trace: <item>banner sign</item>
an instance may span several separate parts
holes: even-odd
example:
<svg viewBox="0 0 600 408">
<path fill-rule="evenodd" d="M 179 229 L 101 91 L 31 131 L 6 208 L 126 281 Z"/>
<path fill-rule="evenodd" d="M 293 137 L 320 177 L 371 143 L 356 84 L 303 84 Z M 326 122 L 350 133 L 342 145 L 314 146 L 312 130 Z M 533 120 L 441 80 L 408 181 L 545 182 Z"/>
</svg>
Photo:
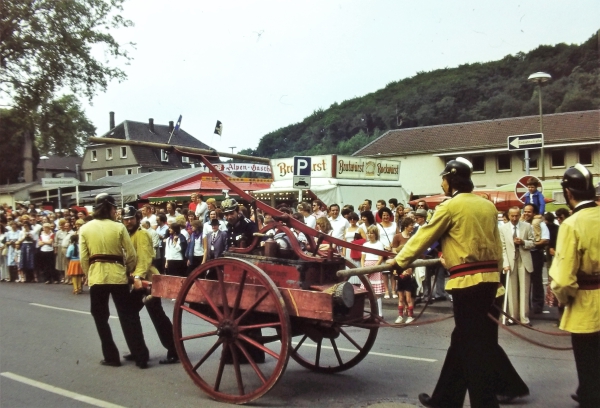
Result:
<svg viewBox="0 0 600 408">
<path fill-rule="evenodd" d="M 340 156 L 328 155 L 310 156 L 310 175 L 306 175 L 313 178 L 335 178 L 344 179 L 367 180 L 398 181 L 400 170 L 400 161 L 385 160 L 367 157 Z M 297 173 L 294 167 L 294 158 L 284 158 L 280 159 L 272 159 L 271 164 L 273 171 L 273 176 L 275 181 L 291 179 Z"/>
<path fill-rule="evenodd" d="M 249 172 L 264 173 L 271 174 L 271 167 L 265 164 L 243 163 L 221 163 L 219 164 L 214 164 L 214 167 L 218 170 L 222 172 Z M 207 169 L 206 166 L 202 165 L 203 168 Z"/>
<path fill-rule="evenodd" d="M 399 180 L 400 166 L 400 162 L 396 161 L 375 159 L 367 157 L 337 156 L 336 178 L 345 179 L 367 179 L 391 181 L 395 181 Z"/>
</svg>

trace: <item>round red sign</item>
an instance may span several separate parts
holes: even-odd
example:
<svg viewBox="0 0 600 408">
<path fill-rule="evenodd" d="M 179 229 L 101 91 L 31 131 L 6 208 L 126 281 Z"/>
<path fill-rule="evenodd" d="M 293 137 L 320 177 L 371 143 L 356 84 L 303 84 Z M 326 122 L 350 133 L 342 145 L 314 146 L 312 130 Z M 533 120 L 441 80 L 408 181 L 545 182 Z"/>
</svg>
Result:
<svg viewBox="0 0 600 408">
<path fill-rule="evenodd" d="M 542 183 L 536 176 L 527 175 L 522 177 L 516 182 L 515 189 L 515 193 L 518 199 L 524 204 L 524 197 L 528 190 L 527 186 L 527 182 L 531 179 L 537 180 L 539 187 L 540 191 L 543 192 L 543 188 Z"/>
</svg>

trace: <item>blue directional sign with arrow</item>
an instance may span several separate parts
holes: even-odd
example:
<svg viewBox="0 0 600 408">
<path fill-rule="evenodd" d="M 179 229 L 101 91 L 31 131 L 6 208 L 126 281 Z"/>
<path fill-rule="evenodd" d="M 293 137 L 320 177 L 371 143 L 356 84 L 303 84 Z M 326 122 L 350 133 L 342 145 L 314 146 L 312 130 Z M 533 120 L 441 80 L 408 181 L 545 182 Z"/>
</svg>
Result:
<svg viewBox="0 0 600 408">
<path fill-rule="evenodd" d="M 529 134 L 508 136 L 508 150 L 514 150 L 535 149 L 543 147 L 543 133 L 536 133 L 534 134 Z"/>
</svg>

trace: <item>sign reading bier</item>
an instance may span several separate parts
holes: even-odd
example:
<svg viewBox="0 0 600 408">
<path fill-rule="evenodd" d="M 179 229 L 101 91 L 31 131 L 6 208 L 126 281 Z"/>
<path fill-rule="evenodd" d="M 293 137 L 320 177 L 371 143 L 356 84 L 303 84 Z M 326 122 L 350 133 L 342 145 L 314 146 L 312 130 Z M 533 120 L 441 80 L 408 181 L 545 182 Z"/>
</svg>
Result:
<svg viewBox="0 0 600 408">
<path fill-rule="evenodd" d="M 320 156 L 311 156 L 311 162 L 310 177 L 315 178 L 334 178 L 345 179 L 399 181 L 400 162 L 396 161 L 386 160 L 364 157 L 341 156 L 331 155 L 322 155 Z M 274 181 L 292 179 L 294 175 L 294 158 L 271 159 L 271 165 L 273 172 Z"/>
<path fill-rule="evenodd" d="M 399 180 L 400 166 L 400 161 L 383 160 L 367 157 L 337 156 L 336 178 L 345 179 L 367 179 L 378 180 L 395 181 Z"/>
</svg>

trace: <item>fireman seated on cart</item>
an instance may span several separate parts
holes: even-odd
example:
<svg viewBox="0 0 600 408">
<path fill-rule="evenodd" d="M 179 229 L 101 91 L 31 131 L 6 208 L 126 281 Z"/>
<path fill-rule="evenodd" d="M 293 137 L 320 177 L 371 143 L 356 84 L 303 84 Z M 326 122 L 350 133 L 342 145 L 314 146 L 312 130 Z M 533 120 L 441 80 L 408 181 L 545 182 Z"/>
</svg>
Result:
<svg viewBox="0 0 600 408">
<path fill-rule="evenodd" d="M 239 210 L 239 206 L 235 199 L 231 198 L 226 198 L 221 205 L 227 225 L 228 248 L 245 248 L 252 242 L 254 233 L 258 231 L 257 225 L 251 220 L 245 217 L 243 213 Z M 249 353 L 256 363 L 263 363 L 265 360 L 265 352 L 250 345 L 248 347 Z M 262 333 L 260 329 L 248 330 L 248 336 L 260 342 L 260 338 L 262 337 Z M 244 355 L 239 356 L 241 363 L 249 363 Z M 229 364 L 233 363 L 232 357 L 228 353 L 226 363 Z"/>
</svg>

